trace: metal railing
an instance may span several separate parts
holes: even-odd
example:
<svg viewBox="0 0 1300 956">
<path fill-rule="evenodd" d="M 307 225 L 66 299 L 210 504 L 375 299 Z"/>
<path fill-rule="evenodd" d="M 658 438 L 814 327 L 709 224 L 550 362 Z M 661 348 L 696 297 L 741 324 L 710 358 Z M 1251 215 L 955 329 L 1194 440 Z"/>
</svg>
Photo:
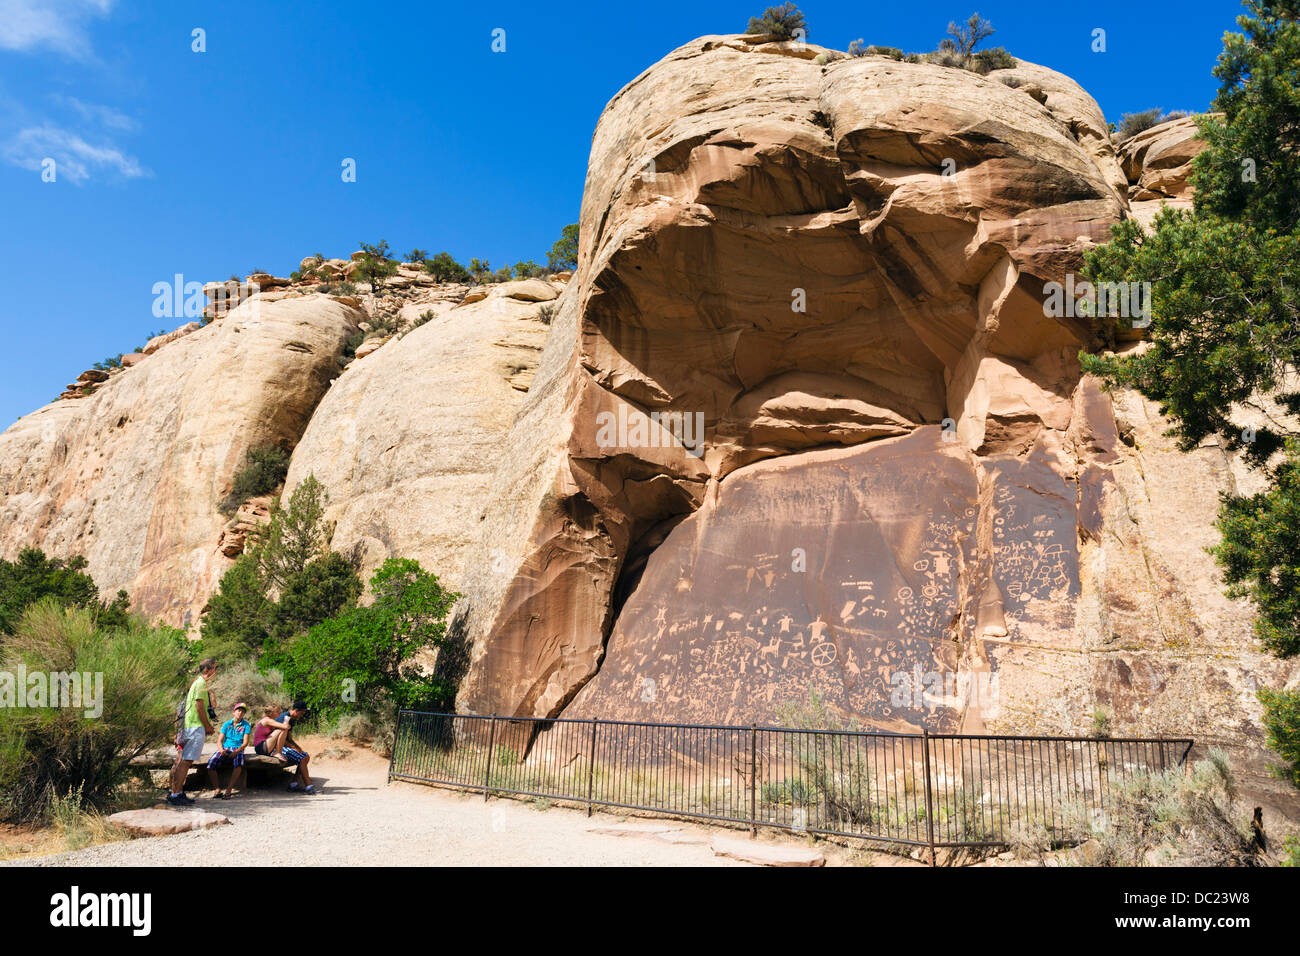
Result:
<svg viewBox="0 0 1300 956">
<path fill-rule="evenodd" d="M 1184 767 L 1193 742 L 1189 739 L 966 735 L 644 723 L 625 721 L 515 718 L 401 711 L 388 777 L 483 792 L 571 801 L 592 807 L 613 807 L 748 826 L 755 833 L 760 826 L 931 848 L 944 847 L 1007 846 L 1018 828 L 1041 828 L 1062 844 L 1082 837 L 1081 830 L 1104 814 L 1117 784 L 1137 774 Z"/>
</svg>

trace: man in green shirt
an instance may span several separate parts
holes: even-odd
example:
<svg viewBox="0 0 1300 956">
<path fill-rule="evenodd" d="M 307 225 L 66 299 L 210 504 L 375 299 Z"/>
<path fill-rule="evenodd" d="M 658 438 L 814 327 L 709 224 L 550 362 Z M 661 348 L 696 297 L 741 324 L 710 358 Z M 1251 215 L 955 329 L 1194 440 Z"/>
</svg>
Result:
<svg viewBox="0 0 1300 956">
<path fill-rule="evenodd" d="M 190 684 L 184 704 L 184 717 L 176 741 L 178 756 L 171 773 L 171 787 L 165 802 L 174 806 L 193 804 L 193 800 L 184 794 L 184 786 L 191 764 L 201 756 L 206 737 L 214 731 L 209 713 L 210 703 L 208 683 L 217 673 L 217 665 L 213 659 L 206 659 L 199 664 L 199 676 Z"/>
</svg>

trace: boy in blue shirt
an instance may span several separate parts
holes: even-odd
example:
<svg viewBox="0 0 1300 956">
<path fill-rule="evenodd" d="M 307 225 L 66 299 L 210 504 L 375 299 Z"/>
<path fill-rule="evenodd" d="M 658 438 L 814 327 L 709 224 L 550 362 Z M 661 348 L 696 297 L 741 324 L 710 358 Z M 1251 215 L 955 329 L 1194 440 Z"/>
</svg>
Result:
<svg viewBox="0 0 1300 956">
<path fill-rule="evenodd" d="M 244 767 L 244 749 L 249 745 L 252 729 L 246 718 L 247 705 L 241 702 L 236 704 L 232 710 L 233 717 L 221 726 L 218 736 L 220 749 L 208 762 L 207 766 L 210 780 L 217 799 L 230 799 L 234 788 L 241 780 Z M 234 768 L 227 788 L 223 794 L 220 789 L 217 771 L 228 762 L 232 762 Z"/>
</svg>

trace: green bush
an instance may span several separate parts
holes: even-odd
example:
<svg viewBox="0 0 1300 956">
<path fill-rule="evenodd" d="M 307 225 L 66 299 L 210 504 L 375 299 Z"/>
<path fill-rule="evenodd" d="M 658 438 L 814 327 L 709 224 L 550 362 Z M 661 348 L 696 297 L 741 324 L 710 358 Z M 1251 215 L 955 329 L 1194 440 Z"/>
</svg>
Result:
<svg viewBox="0 0 1300 956">
<path fill-rule="evenodd" d="M 807 30 L 805 18 L 794 3 L 786 2 L 779 6 L 767 8 L 761 17 L 751 17 L 745 32 L 750 35 L 774 35 L 784 41 L 796 37 L 796 31 L 803 31 L 801 38 L 807 40 Z"/>
<path fill-rule="evenodd" d="M 337 293 L 342 295 L 353 296 L 357 293 L 357 287 L 353 282 L 345 280 L 337 284 Z"/>
<path fill-rule="evenodd" d="M 1300 691 L 1274 691 L 1263 689 L 1256 694 L 1265 708 L 1263 721 L 1269 748 L 1283 758 L 1285 766 L 1274 768 L 1278 776 L 1288 780 L 1296 787 L 1300 787 Z"/>
<path fill-rule="evenodd" d="M 1284 442 L 1281 458 L 1272 469 L 1273 487 L 1251 496 L 1224 496 L 1216 523 L 1222 540 L 1210 550 L 1224 571 L 1230 596 L 1251 598 L 1258 610 L 1253 629 L 1266 649 L 1282 658 L 1300 655 L 1300 439 L 1290 438 Z"/>
<path fill-rule="evenodd" d="M 518 262 L 514 267 L 514 272 L 517 277 L 521 279 L 541 277 L 545 274 L 546 269 L 532 260 Z"/>
<path fill-rule="evenodd" d="M 425 270 L 440 283 L 449 281 L 458 282 L 468 282 L 471 277 L 469 271 L 448 253 L 444 251 L 424 261 Z"/>
<path fill-rule="evenodd" d="M 232 513 L 251 498 L 272 493 L 286 478 L 290 462 L 289 452 L 276 445 L 264 445 L 248 449 L 244 465 L 233 478 L 231 491 L 222 504 L 222 511 Z"/>
<path fill-rule="evenodd" d="M 576 222 L 565 226 L 560 236 L 547 253 L 548 266 L 552 271 L 571 270 L 576 269 L 579 247 L 579 226 Z"/>
<path fill-rule="evenodd" d="M 355 570 L 341 554 L 331 551 L 310 562 L 299 572 L 293 573 L 289 578 L 272 613 L 271 637 L 284 641 L 296 634 L 303 633 L 346 608 L 354 606 L 362 591 L 362 583 Z"/>
<path fill-rule="evenodd" d="M 554 304 L 548 303 L 540 306 L 537 313 L 537 319 L 546 325 L 552 324 L 554 318 L 557 310 Z"/>
<path fill-rule="evenodd" d="M 1115 134 L 1120 141 L 1125 140 L 1154 127 L 1173 120 L 1184 118 L 1190 114 L 1185 111 L 1173 111 L 1166 114 L 1160 107 L 1123 114 Z"/>
<path fill-rule="evenodd" d="M 13 674 L 21 664 L 29 672 L 102 674 L 101 700 L 83 698 L 79 707 L 0 706 L 0 805 L 5 818 L 14 822 L 32 822 L 44 816 L 54 802 L 79 794 L 82 805 L 94 808 L 107 806 L 131 773 L 129 763 L 135 756 L 167 742 L 171 734 L 175 708 L 183 689 L 182 673 L 189 664 L 182 632 L 169 628 L 151 628 L 135 620 L 125 629 L 108 630 L 97 626 L 92 610 L 64 607 L 49 597 L 27 609 L 3 649 L 5 670 Z"/>
<path fill-rule="evenodd" d="M 218 709 L 218 722 L 223 722 L 234 704 L 242 701 L 248 703 L 250 724 L 260 717 L 264 707 L 273 705 L 282 706 L 289 700 L 284 691 L 282 674 L 276 669 L 261 670 L 252 658 L 231 657 L 217 658 L 219 666 L 218 674 L 208 682 Z"/>
<path fill-rule="evenodd" d="M 995 32 L 993 25 L 975 12 L 964 23 L 949 22 L 947 36 L 941 40 L 937 49 L 929 54 L 910 54 L 894 57 L 909 62 L 927 62 L 944 67 L 967 70 L 983 75 L 995 70 L 1015 68 L 1017 61 L 1002 47 L 977 52 L 976 47 Z M 891 51 L 888 55 L 893 55 L 894 48 L 872 48 Z"/>
<path fill-rule="evenodd" d="M 348 609 L 291 641 L 280 656 L 261 662 L 282 667 L 286 686 L 294 697 L 303 699 L 325 721 L 353 710 L 377 715 L 387 703 L 400 707 L 432 708 L 448 706 L 454 689 L 432 675 L 424 674 L 412 659 L 419 652 L 436 649 L 445 643 L 445 616 L 459 595 L 444 589 L 434 574 L 424 571 L 415 560 L 387 559 L 371 579 L 372 605 Z"/>
<path fill-rule="evenodd" d="M 370 283 L 372 291 L 379 291 L 385 279 L 397 273 L 397 263 L 389 258 L 389 247 L 386 240 L 381 240 L 376 244 L 360 243 L 361 250 L 364 254 L 357 264 L 354 275 L 358 280 Z"/>
<path fill-rule="evenodd" d="M 98 588 L 85 570 L 88 561 L 82 556 L 73 556 L 65 560 L 54 558 L 47 559 L 43 551 L 31 547 L 20 551 L 15 562 L 0 559 L 0 634 L 11 633 L 26 609 L 44 598 L 54 598 L 62 605 L 95 611 L 100 625 L 106 628 L 125 626 L 128 622 L 129 598 L 125 591 L 119 590 L 113 602 L 101 602 Z"/>
<path fill-rule="evenodd" d="M 1206 760 L 1197 761 L 1189 775 L 1180 768 L 1157 773 L 1141 772 L 1114 783 L 1104 817 L 1097 819 L 1088 808 L 1078 806 L 1067 808 L 1073 827 L 1085 830 L 1094 841 L 1095 854 L 1079 860 L 1095 866 L 1138 866 L 1161 865 L 1202 866 L 1249 866 L 1258 864 L 1246 812 L 1238 805 L 1235 780 L 1224 754 L 1211 750 Z"/>
<path fill-rule="evenodd" d="M 329 529 L 323 517 L 328 495 L 312 474 L 291 493 L 287 509 L 274 504 L 268 525 L 258 533 L 251 546 L 224 575 L 205 609 L 201 626 L 203 655 L 221 659 L 236 659 L 267 653 L 273 643 L 319 622 L 353 601 L 361 588 L 355 572 L 341 556 L 327 552 Z"/>
<path fill-rule="evenodd" d="M 986 74 L 995 70 L 1008 69 L 1014 69 L 1018 62 L 1004 48 L 998 47 L 991 49 L 976 52 L 973 56 L 973 62 L 966 68 L 982 75 Z"/>
<path fill-rule="evenodd" d="M 1300 868 L 1300 837 L 1293 835 L 1287 837 L 1283 840 L 1280 866 L 1287 868 Z"/>
<path fill-rule="evenodd" d="M 872 54 L 887 56 L 896 60 L 903 60 L 905 53 L 899 48 L 888 46 L 880 46 L 874 45 L 868 48 L 868 52 Z"/>
<path fill-rule="evenodd" d="M 256 552 L 246 552 L 222 576 L 216 593 L 211 596 L 203 612 L 199 653 L 220 661 L 234 660 L 261 653 L 269 635 L 273 610 Z"/>
</svg>

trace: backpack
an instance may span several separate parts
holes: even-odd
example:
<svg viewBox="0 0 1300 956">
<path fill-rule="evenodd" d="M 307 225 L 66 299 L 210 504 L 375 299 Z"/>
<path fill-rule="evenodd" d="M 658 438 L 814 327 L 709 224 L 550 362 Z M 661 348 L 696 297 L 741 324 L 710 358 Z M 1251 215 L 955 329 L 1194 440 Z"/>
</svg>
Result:
<svg viewBox="0 0 1300 956">
<path fill-rule="evenodd" d="M 186 715 L 186 705 L 189 700 L 189 688 L 187 687 L 185 694 L 178 703 L 174 713 L 174 720 L 175 736 L 177 744 L 180 745 L 180 739 L 184 726 L 184 722 Z M 215 712 L 211 705 L 211 691 L 209 691 L 208 704 L 208 711 L 211 719 L 215 719 Z M 194 686 L 192 681 L 189 687 Z"/>
</svg>

